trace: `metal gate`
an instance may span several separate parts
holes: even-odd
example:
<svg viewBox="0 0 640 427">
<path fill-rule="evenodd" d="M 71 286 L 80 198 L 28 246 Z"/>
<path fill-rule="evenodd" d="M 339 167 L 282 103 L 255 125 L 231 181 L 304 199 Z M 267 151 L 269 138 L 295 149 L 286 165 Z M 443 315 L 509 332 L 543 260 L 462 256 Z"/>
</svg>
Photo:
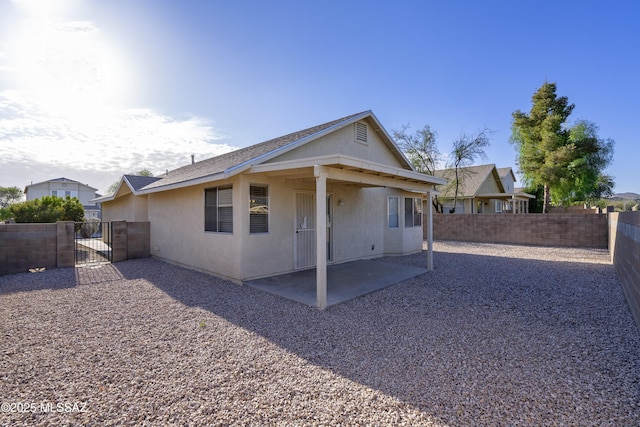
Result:
<svg viewBox="0 0 640 427">
<path fill-rule="evenodd" d="M 112 261 L 112 256 L 113 252 L 111 247 L 112 237 L 110 223 L 107 222 L 87 221 L 85 222 L 76 222 L 74 228 L 75 234 L 75 264 L 80 265 L 100 263 L 108 263 Z"/>
</svg>

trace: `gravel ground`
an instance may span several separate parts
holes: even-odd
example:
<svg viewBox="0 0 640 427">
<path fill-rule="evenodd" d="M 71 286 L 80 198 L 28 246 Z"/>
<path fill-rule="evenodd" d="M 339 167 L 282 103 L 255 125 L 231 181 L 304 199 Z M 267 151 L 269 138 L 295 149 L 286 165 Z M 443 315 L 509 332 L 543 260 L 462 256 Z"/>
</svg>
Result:
<svg viewBox="0 0 640 427">
<path fill-rule="evenodd" d="M 594 425 L 640 426 L 640 339 L 606 251 L 442 242 L 435 243 L 435 271 L 323 311 L 150 258 L 91 268 L 62 269 L 0 277 L 0 379 L 1 425 L 401 425 L 447 426 Z M 424 254 L 382 259 L 389 262 L 423 266 Z"/>
</svg>

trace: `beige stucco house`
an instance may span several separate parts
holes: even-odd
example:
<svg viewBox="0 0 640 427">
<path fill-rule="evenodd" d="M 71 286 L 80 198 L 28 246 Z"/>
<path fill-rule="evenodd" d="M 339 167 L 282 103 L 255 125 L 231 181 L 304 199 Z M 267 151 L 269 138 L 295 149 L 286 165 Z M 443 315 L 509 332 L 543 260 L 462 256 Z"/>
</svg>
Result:
<svg viewBox="0 0 640 427">
<path fill-rule="evenodd" d="M 459 169 L 460 184 L 457 202 L 455 208 L 455 214 L 474 213 L 528 213 L 528 201 L 536 196 L 516 190 L 514 186 L 516 179 L 511 167 L 497 168 L 494 164 L 478 165 Z M 448 180 L 449 184 L 440 188 L 438 199 L 443 204 L 443 213 L 450 213 L 453 208 L 453 201 L 455 174 L 453 169 L 435 170 L 435 176 Z"/>
<path fill-rule="evenodd" d="M 365 111 L 182 167 L 169 172 L 142 186 L 132 183 L 137 177 L 123 177 L 115 193 L 101 199 L 105 220 L 148 220 L 150 224 L 152 256 L 239 282 L 316 267 L 318 307 L 326 307 L 326 264 L 393 255 L 416 253 L 423 249 L 422 198 L 430 198 L 435 184 L 444 184 L 445 180 L 416 172 L 373 113 Z M 432 233 L 428 231 L 427 269 L 432 269 Z M 431 206 L 425 213 L 426 229 L 431 230 Z"/>
<path fill-rule="evenodd" d="M 84 208 L 86 218 L 100 218 L 101 214 L 100 206 L 93 201 L 98 196 L 97 189 L 88 185 L 66 178 L 62 177 L 38 183 L 32 183 L 26 186 L 24 191 L 27 201 L 38 199 L 47 196 L 55 196 L 63 198 L 69 197 L 78 199 Z"/>
</svg>

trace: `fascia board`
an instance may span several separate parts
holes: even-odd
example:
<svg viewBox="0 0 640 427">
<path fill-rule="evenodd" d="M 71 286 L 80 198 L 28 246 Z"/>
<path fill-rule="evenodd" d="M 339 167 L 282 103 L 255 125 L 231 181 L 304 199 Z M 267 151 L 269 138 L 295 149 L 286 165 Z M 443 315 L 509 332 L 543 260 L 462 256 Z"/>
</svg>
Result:
<svg viewBox="0 0 640 427">
<path fill-rule="evenodd" d="M 191 180 L 181 181 L 173 184 L 169 184 L 148 189 L 144 189 L 144 187 L 137 192 L 136 195 L 140 195 L 149 194 L 183 188 L 206 183 L 211 182 L 227 179 L 237 174 L 238 173 L 234 173 L 228 174 L 223 172 L 192 179 Z"/>
</svg>

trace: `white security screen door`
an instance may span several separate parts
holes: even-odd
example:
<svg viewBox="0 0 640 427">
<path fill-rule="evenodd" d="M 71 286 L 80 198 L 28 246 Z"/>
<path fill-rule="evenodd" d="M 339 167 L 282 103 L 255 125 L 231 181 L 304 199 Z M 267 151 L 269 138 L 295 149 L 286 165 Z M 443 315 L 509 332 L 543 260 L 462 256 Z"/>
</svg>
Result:
<svg viewBox="0 0 640 427">
<path fill-rule="evenodd" d="M 294 245 L 294 268 L 298 269 L 315 266 L 316 264 L 316 239 L 315 226 L 316 222 L 315 217 L 315 193 L 298 192 L 295 197 L 296 203 Z"/>
</svg>

